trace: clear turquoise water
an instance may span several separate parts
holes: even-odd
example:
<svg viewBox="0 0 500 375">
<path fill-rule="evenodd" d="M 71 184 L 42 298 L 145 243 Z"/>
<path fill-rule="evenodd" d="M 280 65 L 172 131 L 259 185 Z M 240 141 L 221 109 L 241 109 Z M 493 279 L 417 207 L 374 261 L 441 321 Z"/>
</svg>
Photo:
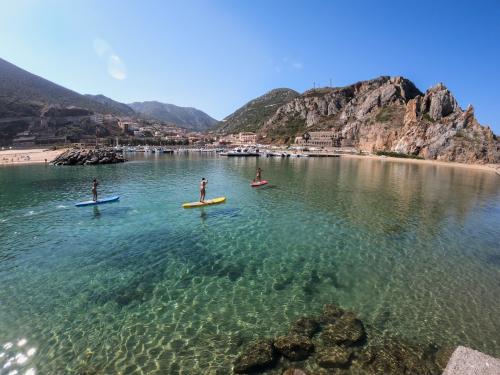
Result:
<svg viewBox="0 0 500 375">
<path fill-rule="evenodd" d="M 384 336 L 396 336 L 412 342 L 445 345 L 465 344 L 500 358 L 500 178 L 496 174 L 453 167 L 352 159 L 247 159 L 207 157 L 143 156 L 122 165 L 87 167 L 28 166 L 0 168 L 0 375 L 16 369 L 22 374 L 31 368 L 39 374 L 79 374 L 93 371 L 100 374 L 230 374 L 232 361 L 243 343 L 254 337 L 271 336 L 286 332 L 291 321 L 303 314 L 316 314 L 324 303 L 336 303 L 359 314 L 367 326 L 372 341 Z M 90 180 L 95 176 L 101 181 L 101 195 L 121 194 L 120 203 L 76 209 L 72 204 L 90 197 Z M 208 177 L 208 197 L 227 196 L 227 204 L 185 211 L 180 203 L 197 200 L 199 178 Z M 255 190 L 248 186 L 258 163 L 270 185 Z"/>
</svg>

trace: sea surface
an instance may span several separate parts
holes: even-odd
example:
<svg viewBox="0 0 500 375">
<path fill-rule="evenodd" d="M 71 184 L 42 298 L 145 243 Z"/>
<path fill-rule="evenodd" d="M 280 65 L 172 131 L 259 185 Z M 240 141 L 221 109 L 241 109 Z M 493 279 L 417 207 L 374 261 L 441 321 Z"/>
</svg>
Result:
<svg viewBox="0 0 500 375">
<path fill-rule="evenodd" d="M 414 343 L 469 346 L 500 358 L 500 177 L 492 173 L 455 167 L 415 164 L 387 160 L 231 158 L 196 155 L 140 155 L 121 165 L 73 167 L 31 166 L 0 168 L 0 374 L 88 374 L 230 374 L 234 358 L 249 339 L 283 334 L 298 316 L 319 313 L 325 303 L 334 303 L 357 313 L 367 326 L 369 337 L 397 337 Z M 181 203 L 197 200 L 200 177 L 208 178 L 207 198 L 227 196 L 227 203 L 200 209 L 183 210 Z M 120 202 L 96 207 L 75 208 L 74 203 L 91 198 L 91 178 L 98 178 L 100 196 L 120 195 Z M 263 169 L 263 177 L 271 182 L 266 187 L 250 188 L 257 165 Z"/>
</svg>

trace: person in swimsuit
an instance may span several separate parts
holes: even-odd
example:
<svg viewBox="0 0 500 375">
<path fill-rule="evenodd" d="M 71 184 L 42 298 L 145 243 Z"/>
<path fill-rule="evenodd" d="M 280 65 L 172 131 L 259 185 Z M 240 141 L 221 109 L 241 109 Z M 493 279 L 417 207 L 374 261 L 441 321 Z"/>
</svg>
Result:
<svg viewBox="0 0 500 375">
<path fill-rule="evenodd" d="M 255 177 L 254 182 L 261 182 L 261 175 L 262 171 L 260 167 L 258 167 L 256 171 L 256 179 Z"/>
<path fill-rule="evenodd" d="M 98 183 L 95 177 L 93 180 L 92 187 L 93 201 L 96 202 L 97 200 L 97 189 Z"/>
<path fill-rule="evenodd" d="M 207 180 L 203 177 L 200 184 L 200 202 L 204 202 L 205 197 L 206 193 L 206 185 L 208 184 L 208 180 Z"/>
</svg>

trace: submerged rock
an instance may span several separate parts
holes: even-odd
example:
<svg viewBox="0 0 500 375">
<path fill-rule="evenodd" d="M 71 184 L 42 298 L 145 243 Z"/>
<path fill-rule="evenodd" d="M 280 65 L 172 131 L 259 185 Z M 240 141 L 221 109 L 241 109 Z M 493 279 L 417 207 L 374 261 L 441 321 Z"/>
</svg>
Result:
<svg viewBox="0 0 500 375">
<path fill-rule="evenodd" d="M 278 337 L 274 342 L 274 346 L 278 352 L 287 358 L 294 361 L 306 359 L 314 351 L 314 346 L 309 337 L 293 334 L 291 335 Z"/>
<path fill-rule="evenodd" d="M 251 343 L 246 346 L 243 351 L 236 359 L 234 363 L 234 372 L 240 374 L 250 373 L 265 370 L 269 368 L 273 365 L 277 358 L 275 350 L 271 340 L 259 340 Z"/>
<path fill-rule="evenodd" d="M 282 374 L 283 375 L 307 375 L 307 374 L 304 370 L 300 369 L 292 368 L 288 368 L 290 369 L 286 369 Z"/>
<path fill-rule="evenodd" d="M 427 375 L 438 374 L 441 372 L 436 369 L 434 364 L 424 359 L 423 353 L 419 348 L 410 346 L 400 342 L 391 342 L 393 341 L 374 346 L 368 347 L 360 357 L 360 361 L 364 363 L 365 367 L 370 374 L 379 375 L 394 375 L 398 374 L 417 375 Z"/>
<path fill-rule="evenodd" d="M 439 369 L 443 371 L 446 367 L 455 349 L 454 347 L 441 347 L 436 351 L 435 356 L 435 360 L 436 364 L 439 368 Z"/>
<path fill-rule="evenodd" d="M 323 312 L 320 317 L 320 322 L 323 324 L 329 324 L 333 323 L 344 314 L 344 310 L 343 310 L 335 305 L 331 304 L 326 304 L 325 306 L 324 304 Z"/>
<path fill-rule="evenodd" d="M 322 367 L 329 368 L 338 367 L 342 367 L 346 366 L 349 362 L 352 355 L 352 350 L 344 347 L 338 346 L 328 348 L 324 349 L 317 354 L 316 360 L 318 364 Z"/>
<path fill-rule="evenodd" d="M 304 316 L 300 318 L 293 324 L 290 331 L 294 334 L 305 336 L 310 338 L 320 330 L 320 326 L 317 320 L 314 318 Z"/>
<path fill-rule="evenodd" d="M 325 346 L 335 346 L 340 344 L 351 345 L 362 342 L 366 338 L 366 334 L 363 323 L 351 312 L 346 312 L 333 323 L 326 325 L 320 336 L 320 342 Z"/>
</svg>

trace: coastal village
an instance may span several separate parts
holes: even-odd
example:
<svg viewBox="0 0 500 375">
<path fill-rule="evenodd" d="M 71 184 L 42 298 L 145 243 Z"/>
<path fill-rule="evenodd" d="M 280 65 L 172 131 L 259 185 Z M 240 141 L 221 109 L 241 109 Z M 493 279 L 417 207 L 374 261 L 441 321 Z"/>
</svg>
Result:
<svg viewBox="0 0 500 375">
<path fill-rule="evenodd" d="M 62 115 L 54 117 L 35 117 L 21 119 L 30 123 L 29 128 L 34 130 L 27 130 L 17 133 L 12 141 L 12 148 L 25 149 L 39 147 L 68 147 L 75 146 L 88 147 L 113 145 L 118 140 L 120 144 L 133 145 L 158 145 L 204 147 L 239 146 L 252 146 L 267 140 L 253 132 L 241 132 L 223 135 L 212 132 L 205 133 L 189 131 L 172 124 L 159 123 L 154 121 L 127 117 L 117 117 L 113 115 L 91 114 L 81 114 L 82 110 L 66 109 Z M 329 131 L 317 131 L 307 132 L 305 137 L 296 137 L 293 146 L 324 148 L 346 148 L 350 147 L 344 143 L 341 134 L 333 130 Z M 59 123 L 74 124 L 85 123 L 87 127 L 95 128 L 95 135 L 82 134 L 74 135 L 60 135 L 48 125 L 51 123 L 55 124 Z M 12 120 L 2 119 L 2 123 L 13 126 L 19 119 Z M 107 130 L 114 129 L 114 133 Z"/>
</svg>

